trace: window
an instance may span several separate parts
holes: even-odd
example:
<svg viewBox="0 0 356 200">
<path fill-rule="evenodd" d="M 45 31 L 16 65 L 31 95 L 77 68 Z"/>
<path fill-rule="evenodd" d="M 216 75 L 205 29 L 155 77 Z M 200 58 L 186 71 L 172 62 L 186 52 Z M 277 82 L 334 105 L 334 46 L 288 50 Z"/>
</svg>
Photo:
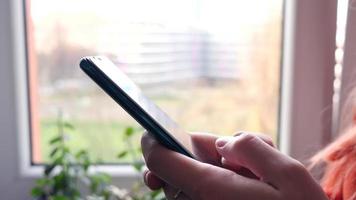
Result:
<svg viewBox="0 0 356 200">
<path fill-rule="evenodd" d="M 150 1 L 136 0 L 129 1 L 107 0 L 63 0 L 59 1 L 27 0 L 27 11 L 26 15 L 27 27 L 28 64 L 30 95 L 32 151 L 32 162 L 36 164 L 46 162 L 49 152 L 48 141 L 58 132 L 56 122 L 62 118 L 72 124 L 76 128 L 69 134 L 71 147 L 75 149 L 86 148 L 94 158 L 100 158 L 103 163 L 118 163 L 116 156 L 123 144 L 122 134 L 125 127 L 132 126 L 138 131 L 142 131 L 134 120 L 130 117 L 79 70 L 78 61 L 84 55 L 106 55 L 112 60 L 143 88 L 144 92 L 151 98 L 185 129 L 191 131 L 206 131 L 223 135 L 232 134 L 238 130 L 249 130 L 267 133 L 276 139 L 278 126 L 282 21 L 282 0 L 221 1 L 213 0 L 199 1 L 184 0 L 174 1 L 154 0 Z"/>
</svg>

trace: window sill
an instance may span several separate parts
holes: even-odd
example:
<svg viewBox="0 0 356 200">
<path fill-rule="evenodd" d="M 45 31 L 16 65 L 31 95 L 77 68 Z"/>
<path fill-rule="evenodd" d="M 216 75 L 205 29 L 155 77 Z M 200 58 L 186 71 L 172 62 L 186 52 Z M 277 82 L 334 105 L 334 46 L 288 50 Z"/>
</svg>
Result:
<svg viewBox="0 0 356 200">
<path fill-rule="evenodd" d="M 101 165 L 97 166 L 93 166 L 89 168 L 89 173 L 99 172 L 103 172 L 109 174 L 111 177 L 116 178 L 137 178 L 141 177 L 141 173 L 137 172 L 132 166 L 128 165 L 117 165 L 119 166 L 111 165 Z M 37 178 L 41 177 L 43 173 L 44 167 L 43 165 L 31 165 L 33 166 L 28 166 L 24 167 L 21 171 L 21 176 L 24 178 Z"/>
</svg>

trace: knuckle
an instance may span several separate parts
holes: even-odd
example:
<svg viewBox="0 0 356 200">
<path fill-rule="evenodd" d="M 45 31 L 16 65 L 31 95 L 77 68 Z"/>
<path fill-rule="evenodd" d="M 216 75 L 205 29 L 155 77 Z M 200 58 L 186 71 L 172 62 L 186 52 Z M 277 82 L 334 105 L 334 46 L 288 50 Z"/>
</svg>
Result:
<svg viewBox="0 0 356 200">
<path fill-rule="evenodd" d="M 245 132 L 242 131 L 238 131 L 234 133 L 233 136 L 235 137 L 239 136 Z"/>
<path fill-rule="evenodd" d="M 253 132 L 247 132 L 239 131 L 241 132 L 236 132 L 234 135 L 234 137 L 238 137 L 242 135 L 251 135 L 256 137 L 262 140 L 266 143 L 269 144 L 269 145 L 274 147 L 274 142 L 272 138 L 268 135 L 263 133 Z"/>
<path fill-rule="evenodd" d="M 233 142 L 232 147 L 234 149 L 239 149 L 249 147 L 253 144 L 257 142 L 258 141 L 258 137 L 254 135 L 245 133 L 239 135 L 238 139 Z"/>
<path fill-rule="evenodd" d="M 265 135 L 264 138 L 265 142 L 270 145 L 273 146 L 274 146 L 274 144 L 273 139 L 269 136 Z"/>
</svg>

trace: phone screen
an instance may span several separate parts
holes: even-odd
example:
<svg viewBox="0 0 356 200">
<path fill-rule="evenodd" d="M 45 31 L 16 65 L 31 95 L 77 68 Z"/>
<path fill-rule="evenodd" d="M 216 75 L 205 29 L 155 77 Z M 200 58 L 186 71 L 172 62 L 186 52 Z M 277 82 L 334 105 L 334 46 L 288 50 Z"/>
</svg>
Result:
<svg viewBox="0 0 356 200">
<path fill-rule="evenodd" d="M 165 130 L 165 133 L 169 135 L 177 143 L 192 155 L 191 152 L 193 152 L 190 135 L 179 127 L 170 117 L 150 100 L 146 97 L 137 85 L 112 62 L 108 58 L 100 56 L 93 57 L 86 57 L 81 60 L 88 60 L 109 79 L 117 87 L 121 89 L 120 93 L 125 93 L 125 94 L 131 102 L 127 102 L 129 103 L 138 109 L 142 109 L 144 112 L 141 114 L 146 114 L 150 116 L 159 126 Z M 128 113 L 130 114 L 135 118 L 132 113 Z"/>
</svg>

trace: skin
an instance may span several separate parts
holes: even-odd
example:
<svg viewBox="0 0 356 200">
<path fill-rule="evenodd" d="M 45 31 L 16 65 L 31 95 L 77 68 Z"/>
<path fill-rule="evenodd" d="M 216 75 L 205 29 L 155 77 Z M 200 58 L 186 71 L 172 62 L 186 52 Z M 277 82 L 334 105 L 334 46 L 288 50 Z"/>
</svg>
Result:
<svg viewBox="0 0 356 200">
<path fill-rule="evenodd" d="M 144 180 L 149 189 L 156 190 L 163 187 L 167 199 L 178 199 L 182 200 L 191 199 L 217 200 L 215 199 L 268 200 L 326 200 L 327 198 L 321 188 L 312 177 L 303 165 L 297 161 L 289 157 L 284 155 L 274 148 L 270 139 L 265 136 L 248 133 L 241 133 L 234 137 L 228 137 L 218 138 L 215 136 L 207 134 L 192 134 L 192 140 L 194 148 L 194 153 L 199 159 L 195 160 L 165 148 L 161 145 L 149 134 L 145 133 L 141 141 L 144 156 L 148 169 L 144 174 Z M 182 191 L 177 198 L 174 198 L 178 190 Z"/>
</svg>

